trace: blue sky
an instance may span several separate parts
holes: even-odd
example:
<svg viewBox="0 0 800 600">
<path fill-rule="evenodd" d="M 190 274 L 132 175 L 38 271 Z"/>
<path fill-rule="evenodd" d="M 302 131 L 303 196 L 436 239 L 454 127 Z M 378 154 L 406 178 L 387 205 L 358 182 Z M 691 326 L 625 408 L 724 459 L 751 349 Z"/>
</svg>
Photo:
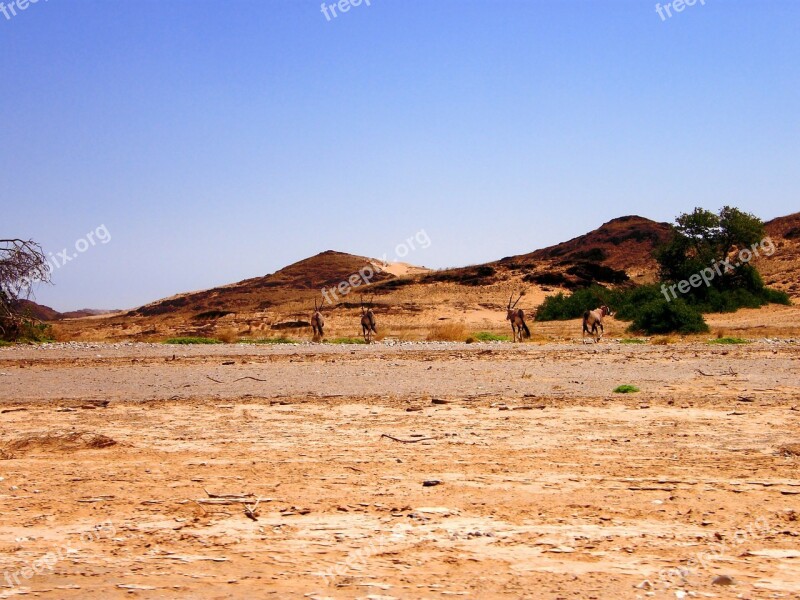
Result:
<svg viewBox="0 0 800 600">
<path fill-rule="evenodd" d="M 34 238 L 55 254 L 104 224 L 112 241 L 91 247 L 54 273 L 55 286 L 36 288 L 36 300 L 58 309 L 131 307 L 181 291 L 206 288 L 264 274 L 327 249 L 391 258 L 396 245 L 424 228 L 432 245 L 407 256 L 408 261 L 433 267 L 465 265 L 523 253 L 577 236 L 619 215 L 634 214 L 667 221 L 697 205 L 713 209 L 729 203 L 768 219 L 798 210 L 800 183 L 800 3 L 793 0 L 704 0 L 662 22 L 651 1 L 373 0 L 327 21 L 317 0 L 205 1 L 39 0 L 8 20 L 0 14 L 0 165 L 1 236 Z"/>
</svg>

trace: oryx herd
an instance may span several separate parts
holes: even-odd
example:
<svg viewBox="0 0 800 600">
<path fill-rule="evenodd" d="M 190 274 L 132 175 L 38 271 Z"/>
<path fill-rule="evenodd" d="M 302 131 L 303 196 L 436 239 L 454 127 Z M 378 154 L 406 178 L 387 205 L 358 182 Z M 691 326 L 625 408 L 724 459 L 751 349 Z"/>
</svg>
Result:
<svg viewBox="0 0 800 600">
<path fill-rule="evenodd" d="M 582 340 L 584 344 L 587 333 L 597 344 L 603 336 L 603 317 L 614 315 L 608 306 L 604 304 L 593 310 L 586 310 L 583 315 L 582 328 Z M 517 342 L 522 342 L 524 338 L 531 338 L 531 332 L 526 323 L 524 310 L 516 307 L 525 292 L 520 292 L 517 299 L 513 302 L 513 293 L 508 299 L 506 320 L 510 322 L 512 330 L 512 341 Z M 376 319 L 373 309 L 374 296 L 365 304 L 362 294 L 360 303 L 361 313 L 360 321 L 363 339 L 367 343 L 371 343 L 373 334 L 378 334 Z M 321 341 L 323 336 L 324 320 L 322 313 L 323 303 L 317 304 L 315 299 L 311 322 L 313 341 Z"/>
</svg>

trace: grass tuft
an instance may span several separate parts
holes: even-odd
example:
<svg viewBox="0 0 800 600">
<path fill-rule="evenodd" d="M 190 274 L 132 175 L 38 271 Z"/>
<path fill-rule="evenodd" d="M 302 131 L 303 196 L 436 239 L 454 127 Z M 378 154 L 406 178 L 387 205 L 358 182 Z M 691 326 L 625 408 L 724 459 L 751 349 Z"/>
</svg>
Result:
<svg viewBox="0 0 800 600">
<path fill-rule="evenodd" d="M 333 344 L 346 344 L 344 345 L 353 344 L 366 344 L 366 342 L 363 338 L 349 337 L 341 337 L 328 340 L 324 340 L 328 343 Z"/>
<path fill-rule="evenodd" d="M 175 338 L 169 338 L 162 343 L 167 344 L 180 345 L 201 344 L 219 344 L 224 343 L 219 340 L 213 338 L 199 337 L 177 337 Z"/>
<path fill-rule="evenodd" d="M 748 344 L 752 341 L 741 338 L 733 337 L 720 337 L 722 338 L 713 339 L 708 341 L 709 344 L 721 344 L 725 345 L 740 344 Z"/>
<path fill-rule="evenodd" d="M 625 384 L 617 387 L 612 391 L 615 393 L 621 393 L 625 394 L 630 393 L 635 393 L 640 391 L 638 387 L 629 384 Z"/>
<path fill-rule="evenodd" d="M 238 340 L 238 343 L 247 344 L 291 344 L 296 343 L 295 340 L 282 336 L 281 337 L 271 338 L 243 339 Z"/>
<path fill-rule="evenodd" d="M 626 338 L 620 340 L 620 343 L 625 344 L 645 344 L 646 342 L 647 341 L 639 338 Z"/>
<path fill-rule="evenodd" d="M 472 337 L 475 340 L 483 342 L 496 341 L 511 341 L 509 336 L 486 331 L 475 332 Z"/>
<path fill-rule="evenodd" d="M 4 340 L 0 340 L 0 347 L 3 347 L 15 345 L 11 342 L 5 341 Z"/>
</svg>

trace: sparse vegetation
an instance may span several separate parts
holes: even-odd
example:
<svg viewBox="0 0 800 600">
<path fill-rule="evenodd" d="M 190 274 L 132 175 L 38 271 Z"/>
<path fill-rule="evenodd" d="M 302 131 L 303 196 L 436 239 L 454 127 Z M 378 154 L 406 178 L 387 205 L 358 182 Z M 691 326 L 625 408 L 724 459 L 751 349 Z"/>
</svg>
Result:
<svg viewBox="0 0 800 600">
<path fill-rule="evenodd" d="M 4 340 L 0 340 L 0 347 L 12 346 L 14 344 L 12 343 Z"/>
<path fill-rule="evenodd" d="M 366 344 L 366 342 L 363 338 L 351 337 L 340 337 L 329 340 L 325 340 L 326 343 L 335 344 Z"/>
<path fill-rule="evenodd" d="M 297 343 L 296 341 L 291 339 L 284 336 L 279 337 L 269 338 L 243 339 L 238 340 L 238 343 L 247 344 L 290 344 Z"/>
<path fill-rule="evenodd" d="M 422 278 L 422 283 L 441 282 L 450 282 L 470 286 L 475 286 L 488 285 L 495 282 L 496 268 L 486 265 L 481 266 L 442 270 L 430 273 Z"/>
<path fill-rule="evenodd" d="M 624 394 L 631 393 L 635 393 L 640 391 L 638 387 L 629 384 L 625 384 L 616 387 L 613 391 L 615 393 L 620 393 Z"/>
<path fill-rule="evenodd" d="M 432 327 L 426 338 L 427 341 L 465 341 L 467 337 L 466 326 L 462 323 L 447 323 L 445 324 L 439 324 Z"/>
<path fill-rule="evenodd" d="M 486 331 L 475 332 L 471 337 L 476 341 L 486 342 L 493 341 L 511 341 L 511 338 L 509 336 Z"/>
<path fill-rule="evenodd" d="M 620 343 L 625 344 L 645 344 L 646 340 L 638 338 L 626 338 L 620 340 Z"/>
<path fill-rule="evenodd" d="M 416 283 L 412 278 L 395 278 L 379 283 L 375 284 L 370 287 L 370 290 L 375 292 L 387 290 L 394 290 Z"/>
<path fill-rule="evenodd" d="M 211 310 L 203 312 L 194 315 L 193 319 L 198 320 L 215 320 L 234 313 L 233 311 L 221 310 Z"/>
<path fill-rule="evenodd" d="M 224 342 L 214 338 L 200 337 L 175 337 L 164 340 L 163 344 L 178 345 L 205 344 L 220 344 Z"/>
<path fill-rule="evenodd" d="M 550 271 L 537 274 L 527 274 L 523 277 L 523 281 L 540 285 L 547 285 L 566 286 L 569 282 L 568 278 L 563 273 L 557 272 L 551 272 Z"/>
<path fill-rule="evenodd" d="M 618 270 L 593 262 L 580 262 L 567 268 L 566 272 L 578 278 L 578 283 L 582 284 L 594 282 L 600 282 L 617 284 L 626 282 L 630 279 L 624 270 Z"/>
<path fill-rule="evenodd" d="M 735 337 L 721 337 L 707 341 L 710 344 L 734 345 L 739 344 L 748 344 L 752 342 L 746 339 Z"/>
</svg>

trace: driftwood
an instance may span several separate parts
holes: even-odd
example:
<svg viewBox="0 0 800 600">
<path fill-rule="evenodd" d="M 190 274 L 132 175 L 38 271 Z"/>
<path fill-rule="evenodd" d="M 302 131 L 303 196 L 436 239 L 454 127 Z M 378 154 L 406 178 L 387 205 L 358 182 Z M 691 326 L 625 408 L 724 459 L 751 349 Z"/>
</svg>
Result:
<svg viewBox="0 0 800 600">
<path fill-rule="evenodd" d="M 432 437 L 426 437 L 410 440 L 406 440 L 402 439 L 386 434 L 381 434 L 381 438 L 385 437 L 391 440 L 403 443 L 415 443 L 428 440 L 434 440 L 438 438 Z"/>
<path fill-rule="evenodd" d="M 203 499 L 191 500 L 199 506 L 206 512 L 202 505 L 231 505 L 240 504 L 243 506 L 244 514 L 250 519 L 257 522 L 258 518 L 256 512 L 258 507 L 261 502 L 272 502 L 275 498 L 265 498 L 257 497 L 253 494 L 214 494 L 203 488 L 208 497 Z"/>
<path fill-rule="evenodd" d="M 696 372 L 703 376 L 709 377 L 722 376 L 737 376 L 739 372 L 735 372 L 730 366 L 728 371 L 719 373 L 707 373 L 700 369 L 697 369 Z"/>
<path fill-rule="evenodd" d="M 244 503 L 243 504 L 245 515 L 252 520 L 256 522 L 259 521 L 255 513 L 259 504 L 262 499 L 258 499 L 255 504 L 251 507 Z"/>
<path fill-rule="evenodd" d="M 236 382 L 249 379 L 254 381 L 263 382 L 267 382 L 267 380 L 261 379 L 256 378 L 251 376 L 246 376 L 235 379 L 230 382 L 227 382 L 216 379 L 206 375 L 206 378 L 214 382 L 219 384 L 232 383 L 236 383 Z"/>
</svg>

